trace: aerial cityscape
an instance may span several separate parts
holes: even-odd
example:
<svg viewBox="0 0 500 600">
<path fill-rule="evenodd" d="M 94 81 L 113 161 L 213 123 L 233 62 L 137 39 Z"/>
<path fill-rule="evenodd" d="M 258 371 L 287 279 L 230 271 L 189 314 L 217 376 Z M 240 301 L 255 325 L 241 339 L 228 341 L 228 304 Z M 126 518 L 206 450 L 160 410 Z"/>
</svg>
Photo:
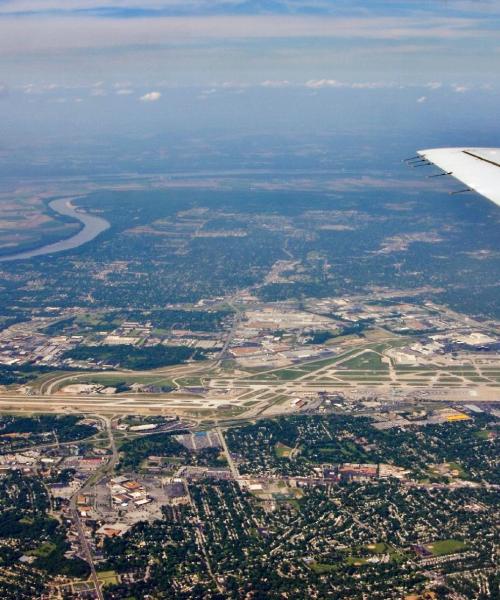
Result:
<svg viewBox="0 0 500 600">
<path fill-rule="evenodd" d="M 500 241 L 500 152 L 498 51 L 500 39 L 500 9 L 497 3 L 454 0 L 442 3 L 297 0 L 258 1 L 96 0 L 6 0 L 0 4 L 0 108 L 0 385 L 0 591 L 7 600 L 149 599 L 485 600 L 499 597 Z"/>
</svg>

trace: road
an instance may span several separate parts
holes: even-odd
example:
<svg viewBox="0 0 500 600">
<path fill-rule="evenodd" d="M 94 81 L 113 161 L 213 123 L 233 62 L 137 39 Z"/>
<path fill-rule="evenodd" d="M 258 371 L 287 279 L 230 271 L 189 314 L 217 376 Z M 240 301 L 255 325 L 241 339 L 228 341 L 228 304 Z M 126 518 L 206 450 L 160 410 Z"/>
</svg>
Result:
<svg viewBox="0 0 500 600">
<path fill-rule="evenodd" d="M 104 600 L 104 596 L 102 592 L 93 559 L 92 552 L 89 542 L 86 537 L 77 506 L 77 500 L 78 496 L 83 495 L 88 491 L 91 486 L 101 481 L 103 477 L 112 472 L 119 458 L 119 456 L 112 430 L 112 419 L 104 416 L 97 417 L 103 422 L 108 435 L 108 446 L 111 451 L 111 456 L 108 462 L 89 477 L 83 486 L 76 491 L 71 498 L 70 503 L 70 512 L 79 537 L 80 545 L 82 553 L 89 565 L 91 570 L 91 578 L 94 583 L 97 597 L 100 600 Z"/>
<path fill-rule="evenodd" d="M 104 600 L 104 596 L 102 592 L 93 560 L 92 552 L 84 531 L 78 511 L 76 507 L 76 498 L 75 500 L 75 506 L 71 506 L 71 513 L 74 524 L 78 533 L 82 553 L 89 565 L 91 570 L 91 577 L 95 587 L 96 595 L 99 600 Z"/>
<path fill-rule="evenodd" d="M 229 304 L 235 311 L 235 315 L 233 324 L 229 333 L 220 352 L 217 361 L 218 366 L 224 359 L 226 357 L 227 351 L 234 336 L 242 319 L 242 315 L 241 311 L 229 302 Z"/>
<path fill-rule="evenodd" d="M 208 573 L 221 594 L 224 590 L 218 580 L 213 571 L 210 560 L 209 554 L 206 547 L 206 539 L 203 530 L 203 524 L 196 505 L 192 497 L 188 486 L 185 487 L 188 495 L 190 505 L 194 513 L 197 526 L 195 532 L 199 548 L 200 548 L 203 554 Z"/>
<path fill-rule="evenodd" d="M 226 442 L 225 437 L 222 430 L 219 425 L 216 429 L 226 456 L 227 461 L 232 475 L 234 479 L 240 478 L 240 475 L 237 467 L 233 460 Z"/>
</svg>

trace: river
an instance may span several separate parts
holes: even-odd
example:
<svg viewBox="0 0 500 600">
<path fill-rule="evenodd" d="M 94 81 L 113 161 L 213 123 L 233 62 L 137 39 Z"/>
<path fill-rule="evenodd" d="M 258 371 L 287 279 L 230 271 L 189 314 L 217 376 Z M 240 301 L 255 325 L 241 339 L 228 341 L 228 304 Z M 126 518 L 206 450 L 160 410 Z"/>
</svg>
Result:
<svg viewBox="0 0 500 600">
<path fill-rule="evenodd" d="M 110 223 L 106 220 L 100 217 L 92 215 L 74 207 L 71 202 L 72 198 L 62 198 L 51 201 L 49 204 L 50 208 L 59 214 L 71 217 L 76 219 L 83 223 L 84 227 L 77 233 L 69 238 L 34 249 L 0 257 L 0 262 L 4 262 L 29 258 L 66 251 L 80 246 L 90 241 L 95 238 L 101 233 L 110 227 Z"/>
</svg>

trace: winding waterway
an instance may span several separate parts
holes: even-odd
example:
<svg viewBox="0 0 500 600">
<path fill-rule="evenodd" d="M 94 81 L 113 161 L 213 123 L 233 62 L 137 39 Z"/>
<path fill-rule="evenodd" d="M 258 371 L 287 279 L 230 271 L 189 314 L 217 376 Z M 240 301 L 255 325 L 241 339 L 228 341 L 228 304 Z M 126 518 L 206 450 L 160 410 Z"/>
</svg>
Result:
<svg viewBox="0 0 500 600">
<path fill-rule="evenodd" d="M 77 233 L 69 238 L 34 249 L 0 257 L 0 262 L 26 259 L 39 256 L 61 252 L 78 247 L 90 241 L 95 238 L 101 233 L 110 227 L 110 223 L 106 220 L 100 217 L 87 213 L 75 208 L 71 203 L 72 198 L 62 198 L 51 201 L 49 204 L 50 208 L 59 214 L 71 217 L 76 219 L 83 223 L 84 227 Z"/>
</svg>

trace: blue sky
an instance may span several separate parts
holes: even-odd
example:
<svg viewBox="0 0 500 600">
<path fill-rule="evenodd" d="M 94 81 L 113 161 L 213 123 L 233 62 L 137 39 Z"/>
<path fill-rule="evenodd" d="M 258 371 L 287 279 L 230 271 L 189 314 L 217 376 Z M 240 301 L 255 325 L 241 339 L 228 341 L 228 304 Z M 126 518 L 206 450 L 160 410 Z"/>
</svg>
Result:
<svg viewBox="0 0 500 600">
<path fill-rule="evenodd" d="M 9 137 L 46 135 L 47 130 L 64 136 L 69 130 L 110 132 L 133 128 L 215 126 L 224 129 L 225 118 L 235 128 L 240 121 L 248 130 L 253 123 L 286 128 L 311 108 L 328 119 L 330 106 L 345 113 L 348 122 L 358 120 L 353 106 L 362 111 L 361 120 L 368 122 L 371 104 L 386 104 L 377 119 L 418 111 L 437 121 L 446 116 L 449 105 L 465 119 L 496 104 L 500 90 L 500 1 L 493 0 L 350 1 L 337 0 L 0 0 L 0 108 L 3 123 L 0 132 Z M 309 121 L 320 130 L 316 119 L 308 115 Z"/>
</svg>

